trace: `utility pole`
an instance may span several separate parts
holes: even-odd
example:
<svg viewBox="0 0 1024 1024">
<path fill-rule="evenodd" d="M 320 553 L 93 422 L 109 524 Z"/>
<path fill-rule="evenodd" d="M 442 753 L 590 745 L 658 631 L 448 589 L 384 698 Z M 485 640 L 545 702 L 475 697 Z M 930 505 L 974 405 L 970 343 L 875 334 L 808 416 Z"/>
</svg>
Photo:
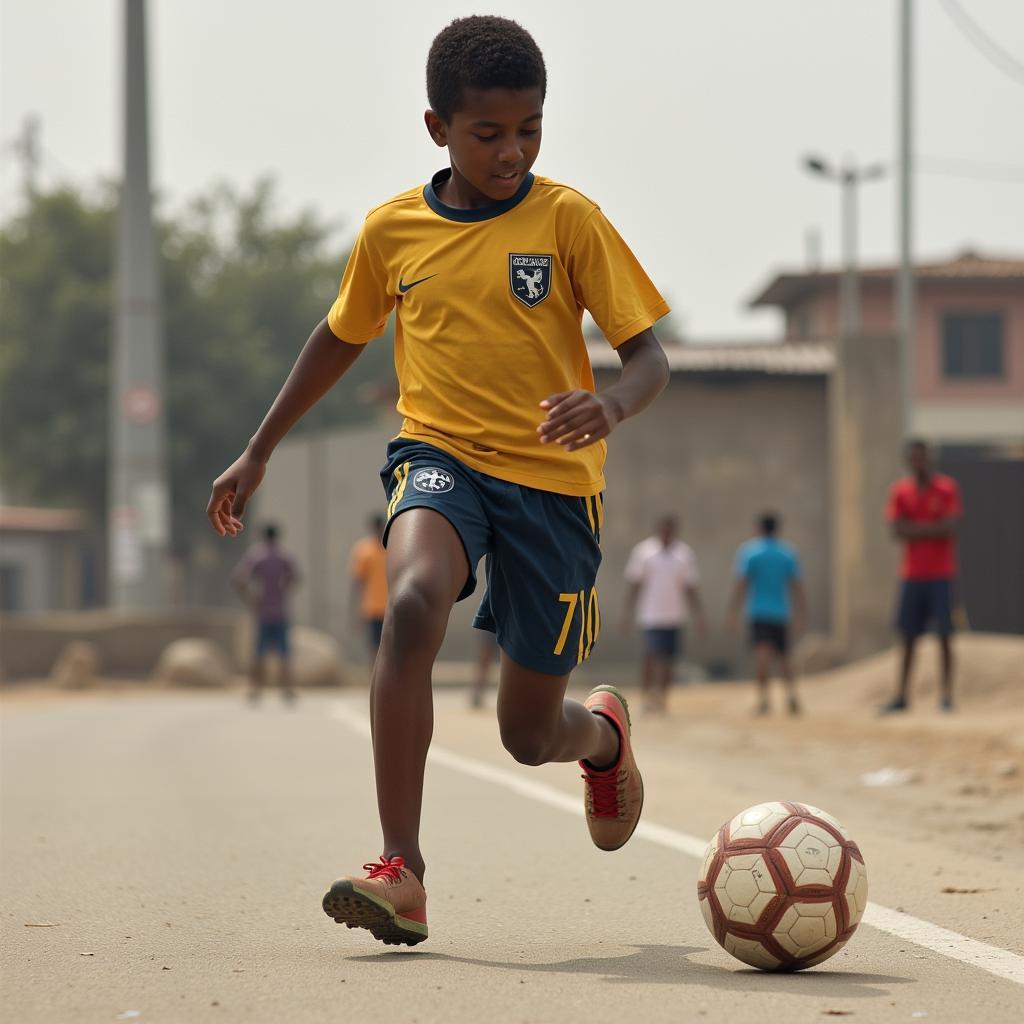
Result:
<svg viewBox="0 0 1024 1024">
<path fill-rule="evenodd" d="M 843 262 L 840 289 L 840 331 L 844 338 L 855 337 L 860 331 L 860 310 L 857 262 L 858 241 L 857 236 L 858 223 L 857 218 L 857 170 L 849 159 L 840 173 L 841 190 L 842 256 Z"/>
<path fill-rule="evenodd" d="M 898 196 L 899 226 L 898 230 L 899 264 L 896 293 L 897 325 L 904 439 L 909 438 L 914 432 L 915 293 L 912 242 L 913 214 L 913 146 L 913 48 L 912 44 L 913 18 L 912 0 L 900 0 L 898 76 L 899 85 L 898 150 Z"/>
<path fill-rule="evenodd" d="M 111 361 L 109 507 L 109 604 L 119 608 L 160 608 L 166 601 L 166 559 L 169 537 L 169 499 L 166 477 L 165 417 L 163 391 L 163 326 L 156 237 L 153 226 L 149 167 L 145 0 L 124 0 L 124 113 L 123 166 L 115 255 L 114 334 Z"/>
</svg>

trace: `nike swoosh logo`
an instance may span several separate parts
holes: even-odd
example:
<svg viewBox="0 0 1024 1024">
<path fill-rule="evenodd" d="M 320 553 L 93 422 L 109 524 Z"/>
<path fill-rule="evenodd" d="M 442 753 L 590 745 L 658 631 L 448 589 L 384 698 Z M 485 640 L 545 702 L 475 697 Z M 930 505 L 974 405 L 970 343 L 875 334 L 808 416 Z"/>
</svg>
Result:
<svg viewBox="0 0 1024 1024">
<path fill-rule="evenodd" d="M 415 286 L 429 280 L 437 274 L 434 274 L 406 284 L 400 279 L 398 286 L 400 293 L 405 293 Z"/>
</svg>

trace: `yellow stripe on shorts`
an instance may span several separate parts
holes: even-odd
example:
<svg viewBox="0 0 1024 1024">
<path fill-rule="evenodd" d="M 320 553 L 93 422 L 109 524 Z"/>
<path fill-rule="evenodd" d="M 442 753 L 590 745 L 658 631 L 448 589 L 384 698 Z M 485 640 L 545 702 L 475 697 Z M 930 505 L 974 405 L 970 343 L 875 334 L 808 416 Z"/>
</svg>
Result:
<svg viewBox="0 0 1024 1024">
<path fill-rule="evenodd" d="M 592 532 L 596 533 L 596 528 L 594 514 L 590 503 L 592 498 L 588 497 L 584 497 L 583 499 L 588 519 Z"/>
<path fill-rule="evenodd" d="M 409 467 L 409 462 L 405 462 L 394 471 L 394 475 L 396 479 L 397 483 L 390 502 L 388 506 L 387 514 L 389 519 L 393 514 L 404 493 L 408 477 Z"/>
</svg>

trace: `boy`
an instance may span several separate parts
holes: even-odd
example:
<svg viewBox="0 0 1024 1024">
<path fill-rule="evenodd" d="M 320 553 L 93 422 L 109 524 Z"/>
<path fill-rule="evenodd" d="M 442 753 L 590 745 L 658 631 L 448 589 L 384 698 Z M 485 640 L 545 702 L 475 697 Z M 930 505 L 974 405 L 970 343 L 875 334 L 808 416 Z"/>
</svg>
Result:
<svg viewBox="0 0 1024 1024">
<path fill-rule="evenodd" d="M 251 669 L 250 701 L 255 704 L 261 698 L 264 680 L 264 663 L 269 650 L 276 650 L 280 658 L 280 680 L 284 699 L 289 702 L 295 699 L 290 660 L 288 598 L 299 580 L 299 574 L 293 559 L 281 550 L 278 544 L 278 527 L 269 523 L 264 529 L 264 542 L 251 546 L 233 572 L 232 581 L 243 601 L 252 608 L 256 626 L 255 647 Z"/>
<path fill-rule="evenodd" d="M 793 664 L 789 651 L 792 630 L 799 634 L 806 619 L 806 599 L 798 556 L 793 548 L 778 540 L 779 516 L 766 512 L 758 521 L 759 536 L 743 544 L 737 552 L 735 564 L 735 581 L 730 601 L 729 628 L 735 630 L 740 609 L 745 603 L 756 667 L 759 696 L 756 714 L 764 715 L 770 712 L 768 686 L 772 661 L 778 657 L 787 691 L 789 712 L 796 716 L 800 711 Z"/>
<path fill-rule="evenodd" d="M 633 619 L 643 634 L 644 650 L 641 679 L 646 712 L 666 714 L 676 656 L 685 652 L 687 624 L 691 614 L 702 637 L 707 633 L 707 624 L 699 589 L 700 575 L 695 554 L 690 546 L 678 538 L 679 524 L 675 516 L 667 515 L 661 518 L 653 535 L 638 543 L 631 552 L 625 571 L 625 578 L 628 584 L 624 614 L 624 626 Z"/>
<path fill-rule="evenodd" d="M 596 579 L 602 518 L 604 439 L 620 421 L 648 406 L 668 382 L 667 360 L 650 328 L 669 308 L 597 206 L 572 189 L 530 173 L 540 145 L 546 77 L 542 55 L 532 37 L 514 22 L 494 16 L 457 19 L 435 38 L 428 56 L 426 129 L 437 146 L 448 149 L 451 167 L 370 212 L 350 257 L 336 302 L 313 334 L 246 452 L 215 483 L 207 513 L 219 534 L 237 534 L 246 502 L 262 479 L 269 454 L 292 425 L 340 378 L 397 307 L 396 358 L 403 428 L 390 444 L 382 477 L 388 498 L 386 535 L 389 599 L 370 692 L 373 747 L 384 855 L 365 877 L 336 880 L 322 902 L 328 915 L 390 944 L 416 944 L 427 937 L 424 865 L 418 838 L 424 766 L 432 728 L 431 670 L 454 602 L 473 593 L 477 561 L 486 554 L 487 587 L 474 624 L 496 633 L 501 655 L 497 711 L 503 745 L 522 764 L 580 761 L 584 771 L 587 824 L 597 847 L 616 850 L 628 840 L 639 819 L 644 789 L 630 747 L 627 703 L 612 687 L 597 687 L 584 705 L 563 698 L 571 669 L 588 656 L 599 629 Z M 622 358 L 620 380 L 597 396 L 581 328 L 586 307 Z"/>
<path fill-rule="evenodd" d="M 903 543 L 902 578 L 896 622 L 902 641 L 902 654 L 898 690 L 894 698 L 880 709 L 882 715 L 903 712 L 909 707 L 910 680 L 917 641 L 931 623 L 939 639 L 942 667 L 939 709 L 945 712 L 953 711 L 953 616 L 953 586 L 957 571 L 955 537 L 962 511 L 960 492 L 955 480 L 934 470 L 932 455 L 926 441 L 915 439 L 906 443 L 905 458 L 911 475 L 896 482 L 891 487 L 886 512 L 894 537 Z"/>
</svg>

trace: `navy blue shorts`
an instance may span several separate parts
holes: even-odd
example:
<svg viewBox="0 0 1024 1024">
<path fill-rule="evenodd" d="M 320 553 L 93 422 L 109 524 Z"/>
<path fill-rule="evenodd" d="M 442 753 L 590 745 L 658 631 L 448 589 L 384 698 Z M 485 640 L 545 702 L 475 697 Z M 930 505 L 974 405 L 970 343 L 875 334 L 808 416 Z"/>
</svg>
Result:
<svg viewBox="0 0 1024 1024">
<path fill-rule="evenodd" d="M 486 590 L 474 620 L 474 627 L 495 633 L 499 646 L 516 662 L 532 671 L 563 676 L 589 656 L 601 627 L 595 576 L 601 561 L 599 541 L 603 512 L 602 496 L 574 497 L 531 488 L 477 472 L 444 451 L 426 443 L 400 438 L 391 441 L 381 476 L 389 502 L 384 544 L 394 519 L 411 508 L 433 508 L 450 522 L 464 544 L 470 571 L 458 600 L 467 598 L 475 591 L 477 563 L 486 555 Z"/>
<path fill-rule="evenodd" d="M 658 657 L 672 659 L 680 652 L 683 630 L 678 627 L 643 628 L 644 648 L 647 653 Z"/>
<path fill-rule="evenodd" d="M 259 624 L 256 639 L 256 653 L 261 656 L 271 649 L 278 651 L 280 655 L 286 657 L 289 653 L 289 629 L 288 622 L 267 622 Z"/>
<path fill-rule="evenodd" d="M 769 645 L 780 655 L 785 655 L 789 648 L 789 632 L 787 623 L 756 619 L 750 621 L 750 638 L 751 646 Z"/>
<path fill-rule="evenodd" d="M 916 637 L 927 631 L 930 623 L 939 636 L 949 636 L 953 631 L 952 608 L 952 582 L 949 578 L 930 580 L 904 580 L 901 587 L 895 627 L 905 636 Z"/>
</svg>

